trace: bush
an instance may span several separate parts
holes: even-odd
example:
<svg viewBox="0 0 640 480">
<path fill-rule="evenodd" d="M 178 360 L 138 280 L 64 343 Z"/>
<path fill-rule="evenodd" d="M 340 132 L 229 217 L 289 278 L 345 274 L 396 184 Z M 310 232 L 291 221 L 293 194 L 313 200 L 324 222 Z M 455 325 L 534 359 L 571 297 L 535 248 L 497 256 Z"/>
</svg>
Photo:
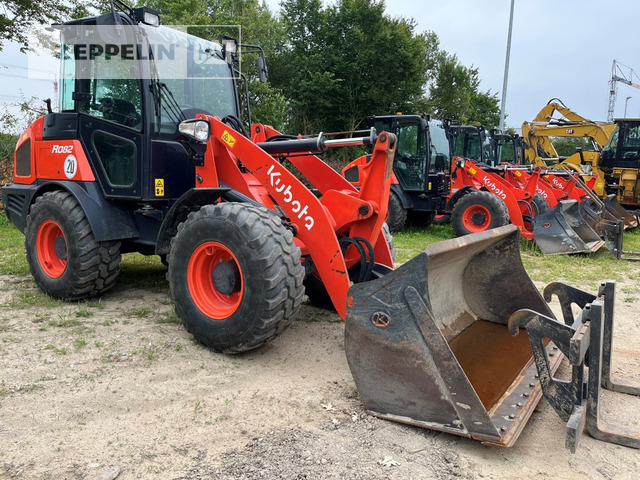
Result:
<svg viewBox="0 0 640 480">
<path fill-rule="evenodd" d="M 18 136 L 4 133 L 0 133 L 0 186 L 3 186 L 11 182 L 13 174 L 13 155 Z M 0 209 L 4 208 L 0 200 Z"/>
</svg>

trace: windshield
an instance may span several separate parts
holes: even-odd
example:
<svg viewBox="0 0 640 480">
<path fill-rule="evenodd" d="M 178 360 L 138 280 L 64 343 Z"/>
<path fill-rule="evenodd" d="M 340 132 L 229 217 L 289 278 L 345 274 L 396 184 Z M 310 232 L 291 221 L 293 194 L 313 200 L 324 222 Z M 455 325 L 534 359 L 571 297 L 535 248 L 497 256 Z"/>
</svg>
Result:
<svg viewBox="0 0 640 480">
<path fill-rule="evenodd" d="M 618 166 L 636 167 L 635 166 L 640 158 L 640 122 L 634 121 L 619 121 L 616 125 L 614 130 L 604 150 L 611 151 L 607 154 L 612 158 L 614 158 Z"/>
<path fill-rule="evenodd" d="M 442 122 L 434 120 L 429 122 L 429 129 L 431 142 L 431 146 L 429 170 L 430 173 L 434 173 L 447 170 L 450 157 L 450 145 L 446 130 Z"/>
<path fill-rule="evenodd" d="M 495 162 L 496 156 L 495 151 L 491 142 L 486 134 L 482 135 L 481 131 L 474 127 L 460 127 L 456 136 L 454 148 L 454 155 L 480 162 L 492 163 Z"/>
<path fill-rule="evenodd" d="M 236 98 L 235 81 L 232 67 L 221 56 L 222 46 L 189 34 L 162 26 L 156 27 L 141 25 L 147 36 L 153 56 L 158 80 L 166 84 L 181 110 L 195 109 L 217 116 L 238 115 L 238 108 Z"/>
<path fill-rule="evenodd" d="M 497 157 L 496 152 L 491 141 L 490 142 L 489 136 L 485 133 L 482 143 L 483 155 L 483 159 L 485 163 L 490 164 L 495 164 Z"/>
</svg>

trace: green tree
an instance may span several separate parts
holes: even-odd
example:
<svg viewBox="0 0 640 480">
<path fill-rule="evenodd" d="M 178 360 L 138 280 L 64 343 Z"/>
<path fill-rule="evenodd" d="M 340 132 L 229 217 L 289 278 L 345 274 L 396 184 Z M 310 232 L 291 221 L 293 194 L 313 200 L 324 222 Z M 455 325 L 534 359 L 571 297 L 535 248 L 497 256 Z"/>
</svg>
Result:
<svg viewBox="0 0 640 480">
<path fill-rule="evenodd" d="M 323 9 L 320 0 L 285 0 L 282 4 L 282 19 L 289 38 L 276 60 L 272 82 L 288 99 L 290 110 L 291 130 L 307 132 L 353 130 L 367 115 L 412 111 L 418 108 L 423 99 L 423 89 L 431 55 L 429 48 L 433 46 L 433 36 L 415 34 L 415 22 L 402 18 L 391 18 L 384 14 L 384 2 L 373 0 L 342 0 L 332 6 Z"/>
<path fill-rule="evenodd" d="M 435 76 L 431 85 L 429 97 L 429 105 L 432 112 L 436 117 L 456 120 L 463 124 L 483 125 L 489 128 L 497 126 L 499 119 L 499 102 L 497 94 L 493 94 L 489 91 L 484 92 L 479 90 L 480 83 L 479 72 L 477 68 L 464 66 L 459 63 L 457 56 L 443 51 L 439 56 L 435 70 Z"/>
<path fill-rule="evenodd" d="M 0 50 L 2 50 L 4 41 L 14 41 L 21 44 L 21 51 L 25 52 L 35 44 L 41 43 L 36 27 L 80 17 L 87 15 L 89 11 L 93 11 L 102 4 L 102 0 L 85 1 L 81 0 L 64 1 L 54 0 L 5 0 L 0 11 Z"/>
<path fill-rule="evenodd" d="M 596 150 L 593 143 L 590 139 L 580 137 L 576 138 L 566 137 L 552 137 L 551 139 L 554 147 L 556 150 L 559 156 L 564 157 L 570 156 L 576 153 L 577 149 L 580 148 L 584 151 L 594 151 Z"/>
</svg>

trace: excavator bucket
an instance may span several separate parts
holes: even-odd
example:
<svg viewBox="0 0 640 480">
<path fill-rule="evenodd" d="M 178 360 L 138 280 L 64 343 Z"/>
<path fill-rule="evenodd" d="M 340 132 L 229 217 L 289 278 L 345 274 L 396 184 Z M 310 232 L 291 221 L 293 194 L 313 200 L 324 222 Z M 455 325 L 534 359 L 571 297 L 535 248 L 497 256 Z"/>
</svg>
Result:
<svg viewBox="0 0 640 480">
<path fill-rule="evenodd" d="M 515 442 L 542 395 L 532 351 L 525 334 L 517 336 L 510 335 L 507 325 L 510 314 L 523 308 L 554 316 L 523 268 L 519 252 L 519 229 L 512 225 L 429 245 L 423 253 L 381 278 L 352 286 L 349 291 L 345 331 L 345 347 L 348 363 L 366 409 L 377 417 L 474 438 L 491 445 L 510 446 Z M 561 356 L 550 350 L 552 372 L 559 366 Z"/>
<path fill-rule="evenodd" d="M 555 207 L 544 213 L 537 216 L 534 220 L 534 235 L 535 241 L 543 254 L 559 254 L 590 253 L 596 251 L 605 244 L 598 233 L 586 222 L 581 212 L 578 202 L 574 200 L 560 201 Z"/>
</svg>

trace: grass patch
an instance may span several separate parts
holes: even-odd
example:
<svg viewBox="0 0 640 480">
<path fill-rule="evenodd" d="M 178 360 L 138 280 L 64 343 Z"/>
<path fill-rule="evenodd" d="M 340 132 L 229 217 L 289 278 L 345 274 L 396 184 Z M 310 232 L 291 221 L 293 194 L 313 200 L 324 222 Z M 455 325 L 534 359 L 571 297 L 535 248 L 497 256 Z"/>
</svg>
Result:
<svg viewBox="0 0 640 480">
<path fill-rule="evenodd" d="M 155 309 L 147 306 L 142 306 L 125 311 L 125 315 L 132 317 L 141 318 L 146 318 L 151 316 L 156 313 Z"/>
<path fill-rule="evenodd" d="M 26 287 L 26 289 L 21 288 L 15 291 L 12 298 L 6 305 L 14 309 L 34 307 L 47 308 L 53 308 L 62 304 L 63 302 L 48 296 L 36 288 Z"/>
<path fill-rule="evenodd" d="M 119 291 L 133 288 L 142 288 L 160 292 L 168 289 L 168 284 L 165 278 L 167 269 L 161 262 L 159 257 L 155 255 L 149 256 L 142 255 L 138 253 L 123 254 L 120 266 L 120 273 L 113 291 Z"/>
<path fill-rule="evenodd" d="M 395 241 L 396 257 L 396 263 L 404 263 L 422 252 L 429 244 L 453 238 L 456 237 L 450 225 L 432 225 L 428 227 L 420 226 L 421 227 L 410 226 L 399 232 L 395 232 L 393 235 Z"/>
<path fill-rule="evenodd" d="M 29 274 L 29 267 L 26 259 L 25 246 L 25 239 L 23 235 L 9 220 L 4 211 L 0 211 L 0 238 L 2 238 L 2 254 L 0 257 L 0 274 L 23 275 Z"/>
<path fill-rule="evenodd" d="M 49 350 L 56 354 L 61 355 L 65 355 L 68 353 L 66 348 L 59 348 L 52 344 L 47 344 L 44 348 L 46 349 L 44 350 Z"/>
<path fill-rule="evenodd" d="M 604 247 L 594 254 L 558 255 L 543 255 L 533 243 L 522 239 L 520 243 L 521 258 L 527 272 L 532 280 L 547 283 L 554 281 L 565 282 L 592 291 L 596 289 L 601 281 L 609 279 L 634 282 L 640 281 L 640 270 L 637 263 L 618 260 Z M 395 246 L 397 254 L 396 262 L 404 263 L 422 252 L 429 244 L 456 237 L 450 225 L 433 225 L 428 227 L 410 227 L 400 232 L 394 233 Z M 640 228 L 624 232 L 624 251 L 640 251 Z"/>
<path fill-rule="evenodd" d="M 162 324 L 182 324 L 182 320 L 178 317 L 174 310 L 170 310 L 161 314 L 156 320 L 157 323 Z"/>
</svg>

